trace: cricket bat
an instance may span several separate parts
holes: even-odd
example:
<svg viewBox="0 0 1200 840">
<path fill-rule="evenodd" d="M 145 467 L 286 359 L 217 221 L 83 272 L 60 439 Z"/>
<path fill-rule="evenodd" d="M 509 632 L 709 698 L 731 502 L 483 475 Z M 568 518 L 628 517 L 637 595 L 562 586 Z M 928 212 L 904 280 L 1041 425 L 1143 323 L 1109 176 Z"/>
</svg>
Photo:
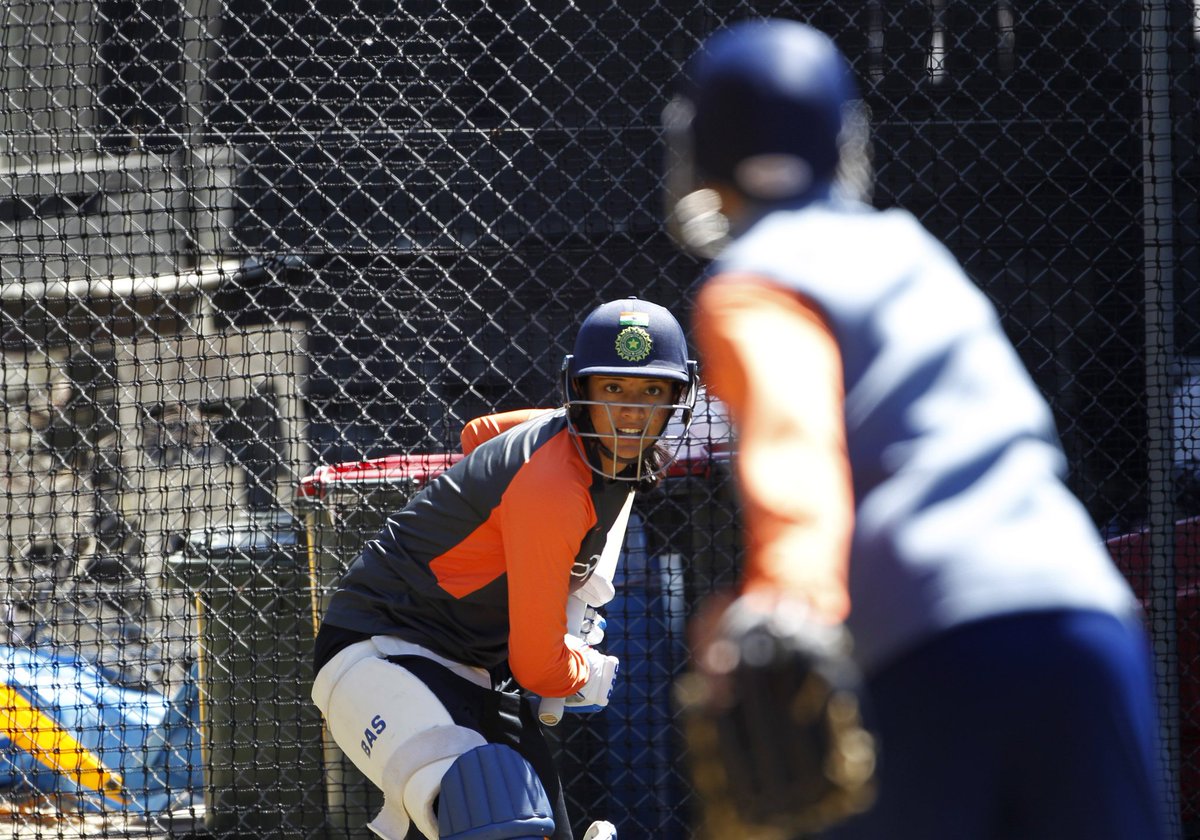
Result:
<svg viewBox="0 0 1200 840">
<path fill-rule="evenodd" d="M 634 493 L 630 491 L 621 510 L 610 528 L 597 565 L 592 573 L 592 577 L 599 577 L 610 584 L 610 590 L 624 540 L 633 501 Z M 588 605 L 586 600 L 574 594 L 568 598 L 567 609 L 567 626 L 573 635 L 581 635 L 583 622 Z M 544 725 L 556 726 L 563 716 L 565 697 L 542 698 L 539 710 L 539 718 Z M 603 604 L 591 604 L 595 607 Z"/>
</svg>

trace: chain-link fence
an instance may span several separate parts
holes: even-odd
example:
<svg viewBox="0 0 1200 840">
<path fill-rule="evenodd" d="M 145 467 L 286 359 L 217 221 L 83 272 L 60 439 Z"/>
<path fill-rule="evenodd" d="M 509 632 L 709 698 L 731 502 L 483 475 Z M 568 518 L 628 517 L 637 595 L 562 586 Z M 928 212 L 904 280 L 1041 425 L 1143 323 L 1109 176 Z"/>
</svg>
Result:
<svg viewBox="0 0 1200 840">
<path fill-rule="evenodd" d="M 790 15 L 826 29 L 852 58 L 873 117 L 878 206 L 905 206 L 944 239 L 1001 310 L 1006 328 L 1053 406 L 1071 463 L 1071 479 L 1145 602 L 1157 649 L 1169 765 L 1185 832 L 1200 837 L 1200 537 L 1173 522 L 1200 512 L 1200 296 L 1198 102 L 1200 8 L 1192 0 L 795 3 L 574 0 L 6 0 L 0 8 L 0 345 L 3 351 L 3 636 L 0 640 L 0 803 L 17 835 L 66 836 L 151 831 L 261 836 L 359 836 L 374 795 L 326 743 L 307 694 L 313 616 L 334 568 L 425 473 L 378 458 L 454 451 L 464 422 L 490 410 L 557 403 L 556 371 L 583 314 L 599 302 L 633 293 L 685 313 L 699 265 L 670 246 L 661 223 L 659 116 L 682 61 L 719 24 L 751 16 Z M 631 679 L 605 716 L 553 731 L 577 819 L 607 816 L 632 838 L 686 838 L 690 808 L 668 688 L 685 657 L 682 626 L 695 599 L 735 575 L 738 538 L 721 437 L 701 431 L 683 467 L 637 508 L 611 619 Z M 369 493 L 333 467 L 368 459 Z"/>
</svg>

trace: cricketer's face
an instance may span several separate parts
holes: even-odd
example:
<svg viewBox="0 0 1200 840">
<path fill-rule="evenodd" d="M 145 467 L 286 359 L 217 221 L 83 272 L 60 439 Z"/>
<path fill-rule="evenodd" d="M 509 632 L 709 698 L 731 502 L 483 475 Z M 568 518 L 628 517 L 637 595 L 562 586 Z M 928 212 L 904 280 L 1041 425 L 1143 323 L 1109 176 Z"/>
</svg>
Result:
<svg viewBox="0 0 1200 840">
<path fill-rule="evenodd" d="M 671 414 L 675 383 L 665 379 L 657 378 L 594 375 L 586 379 L 586 399 L 591 402 L 588 409 L 593 428 L 604 448 L 612 452 L 612 457 L 604 460 L 615 460 L 620 465 L 637 461 L 644 450 L 656 443 Z"/>
</svg>

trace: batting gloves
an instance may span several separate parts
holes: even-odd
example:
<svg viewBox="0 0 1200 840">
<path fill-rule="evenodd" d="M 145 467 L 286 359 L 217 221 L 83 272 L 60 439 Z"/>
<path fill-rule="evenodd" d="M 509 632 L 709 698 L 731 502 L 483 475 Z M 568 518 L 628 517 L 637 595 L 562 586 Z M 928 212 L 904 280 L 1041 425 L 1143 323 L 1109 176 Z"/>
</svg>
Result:
<svg viewBox="0 0 1200 840">
<path fill-rule="evenodd" d="M 589 677 L 586 684 L 575 694 L 564 699 L 564 710 L 576 713 L 596 712 L 607 706 L 612 693 L 619 667 L 619 661 L 617 657 L 606 655 L 574 636 L 566 635 L 565 640 L 568 646 L 582 653 L 589 668 Z"/>
<path fill-rule="evenodd" d="M 599 646 L 604 639 L 607 626 L 606 618 L 593 607 L 588 605 L 580 631 L 580 635 L 586 644 L 593 647 Z"/>
</svg>

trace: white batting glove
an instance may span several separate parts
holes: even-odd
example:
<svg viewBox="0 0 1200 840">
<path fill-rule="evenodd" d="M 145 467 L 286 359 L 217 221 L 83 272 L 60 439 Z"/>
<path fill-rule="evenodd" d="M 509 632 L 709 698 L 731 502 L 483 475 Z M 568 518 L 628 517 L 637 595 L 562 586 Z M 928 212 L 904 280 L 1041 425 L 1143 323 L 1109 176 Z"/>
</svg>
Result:
<svg viewBox="0 0 1200 840">
<path fill-rule="evenodd" d="M 564 710 L 575 713 L 583 713 L 599 711 L 608 705 L 619 668 L 619 661 L 617 657 L 603 654 L 577 637 L 568 635 L 565 640 L 568 646 L 582 653 L 589 668 L 589 678 L 579 692 L 564 699 Z"/>
<path fill-rule="evenodd" d="M 606 619 L 595 607 L 587 606 L 580 630 L 580 636 L 586 644 L 594 647 L 599 646 L 604 639 L 607 624 Z"/>
<path fill-rule="evenodd" d="M 606 604 L 615 597 L 615 588 L 612 582 L 603 576 L 593 574 L 572 594 L 589 604 L 599 606 Z"/>
<path fill-rule="evenodd" d="M 584 835 L 583 840 L 617 840 L 617 831 L 615 827 L 611 822 L 605 821 L 594 821 Z"/>
</svg>

